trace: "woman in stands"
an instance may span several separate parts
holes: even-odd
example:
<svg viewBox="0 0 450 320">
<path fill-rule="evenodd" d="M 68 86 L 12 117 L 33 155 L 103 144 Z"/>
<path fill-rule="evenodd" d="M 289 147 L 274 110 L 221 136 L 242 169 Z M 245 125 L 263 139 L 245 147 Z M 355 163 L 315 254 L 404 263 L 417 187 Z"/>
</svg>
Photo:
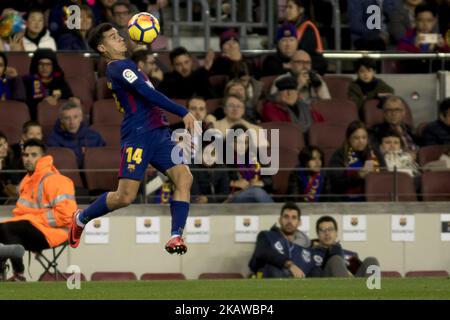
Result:
<svg viewBox="0 0 450 320">
<path fill-rule="evenodd" d="M 325 187 L 326 187 L 325 172 L 321 170 L 324 163 L 324 155 L 322 150 L 314 146 L 305 146 L 299 154 L 299 168 L 290 174 L 287 194 L 291 195 L 295 198 L 290 198 L 289 201 L 304 202 L 313 202 L 324 201 L 323 194 L 326 194 Z"/>
<path fill-rule="evenodd" d="M 370 146 L 368 136 L 367 128 L 363 122 L 356 120 L 349 124 L 346 133 L 346 138 L 343 147 L 337 150 L 333 155 L 330 161 L 329 167 L 339 169 L 329 171 L 330 181 L 331 193 L 338 196 L 341 200 L 348 201 L 365 201 L 364 193 L 365 177 L 372 172 L 377 172 L 382 168 L 386 167 L 383 156 L 375 149 Z"/>
<path fill-rule="evenodd" d="M 23 47 L 25 51 L 30 51 L 34 52 L 39 48 L 46 48 L 56 50 L 56 45 L 54 40 L 45 26 L 44 19 L 44 12 L 38 8 L 34 8 L 28 12 L 26 21 L 27 25 L 23 39 Z"/>
<path fill-rule="evenodd" d="M 26 98 L 25 89 L 22 79 L 18 75 L 16 69 L 12 67 L 8 67 L 8 61 L 6 55 L 2 52 L 0 52 L 0 101 L 11 100 L 25 101 Z"/>
<path fill-rule="evenodd" d="M 252 100 L 249 95 L 245 82 L 238 78 L 235 78 L 227 83 L 224 92 L 224 98 L 230 94 L 240 96 L 245 103 L 245 113 L 243 117 L 244 119 L 253 123 L 256 123 L 258 118 L 256 110 Z M 223 114 L 223 109 L 217 109 L 220 110 Z M 223 115 L 220 119 L 224 117 Z"/>
<path fill-rule="evenodd" d="M 87 5 L 80 5 L 80 29 L 70 29 L 66 27 L 63 29 L 62 33 L 57 40 L 57 44 L 58 50 L 77 50 L 75 51 L 84 50 L 90 50 L 87 41 L 87 36 L 89 32 L 94 25 L 94 15 L 92 9 Z"/>
</svg>

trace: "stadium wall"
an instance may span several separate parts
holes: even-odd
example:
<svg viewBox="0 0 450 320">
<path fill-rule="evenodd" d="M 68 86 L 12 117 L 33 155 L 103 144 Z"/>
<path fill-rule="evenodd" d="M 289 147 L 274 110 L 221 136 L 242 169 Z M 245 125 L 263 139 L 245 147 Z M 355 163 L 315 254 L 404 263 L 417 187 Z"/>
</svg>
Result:
<svg viewBox="0 0 450 320">
<path fill-rule="evenodd" d="M 146 272 L 181 272 L 189 279 L 196 279 L 202 272 L 240 272 L 246 277 L 249 273 L 247 265 L 254 248 L 254 243 L 235 243 L 235 215 L 252 215 L 259 216 L 259 230 L 267 230 L 276 222 L 282 204 L 261 205 L 255 204 L 222 204 L 218 205 L 193 205 L 190 216 L 210 216 L 210 243 L 190 244 L 188 252 L 185 256 L 170 256 L 163 250 L 170 227 L 170 211 L 168 206 L 158 205 L 135 205 L 110 214 L 109 244 L 86 244 L 82 241 L 78 250 L 68 249 L 61 257 L 59 266 L 63 272 L 70 265 L 78 265 L 89 280 L 92 273 L 98 271 L 133 271 L 138 277 Z M 347 215 L 367 215 L 367 242 L 342 242 L 344 248 L 357 251 L 361 257 L 377 256 L 384 271 L 398 271 L 404 275 L 406 271 L 419 270 L 446 270 L 450 272 L 450 242 L 442 242 L 440 236 L 441 229 L 440 214 L 450 213 L 448 202 L 422 203 L 342 203 L 300 204 L 304 216 L 310 216 L 310 238 L 315 237 L 314 227 L 317 219 L 322 215 L 328 214 L 336 217 L 339 225 L 339 238 L 342 239 L 342 216 Z M 160 216 L 161 235 L 159 244 L 136 244 L 136 217 Z M 393 214 L 413 214 L 415 218 L 415 242 L 391 242 L 391 218 Z M 32 277 L 26 276 L 32 281 L 36 281 L 43 269 L 32 259 L 30 269 Z M 0 208 L 0 220 L 8 217 L 13 207 L 4 206 Z M 25 255 L 25 265 L 29 264 Z"/>
</svg>

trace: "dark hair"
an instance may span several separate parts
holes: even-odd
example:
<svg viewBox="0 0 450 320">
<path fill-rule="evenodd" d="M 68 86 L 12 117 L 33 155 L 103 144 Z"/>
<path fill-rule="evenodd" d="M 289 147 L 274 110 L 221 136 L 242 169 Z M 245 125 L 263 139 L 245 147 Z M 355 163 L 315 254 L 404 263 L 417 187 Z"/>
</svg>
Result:
<svg viewBox="0 0 450 320">
<path fill-rule="evenodd" d="M 190 55 L 187 49 L 183 47 L 177 47 L 170 52 L 169 57 L 172 65 L 173 65 L 175 58 L 176 58 L 181 55 Z"/>
<path fill-rule="evenodd" d="M 431 12 L 434 17 L 436 17 L 436 9 L 435 7 L 431 5 L 426 3 L 421 3 L 423 4 L 419 4 L 415 9 L 414 13 L 415 19 L 420 13 L 427 12 Z"/>
<path fill-rule="evenodd" d="M 323 216 L 319 218 L 316 223 L 316 232 L 318 235 L 319 231 L 319 227 L 321 223 L 326 222 L 332 222 L 334 226 L 336 231 L 338 230 L 337 222 L 336 221 L 333 217 L 329 216 Z"/>
<path fill-rule="evenodd" d="M 0 51 L 0 58 L 3 58 L 4 64 L 4 69 L 3 74 L 0 74 L 0 78 L 1 77 L 5 74 L 8 63 L 7 57 L 3 51 Z"/>
<path fill-rule="evenodd" d="M 447 114 L 450 108 L 450 98 L 446 98 L 440 103 L 439 108 L 439 112 L 443 117 L 447 116 Z"/>
<path fill-rule="evenodd" d="M 244 108 L 245 106 L 245 101 L 239 96 L 235 94 L 227 94 L 223 99 L 223 105 L 224 109 L 226 107 L 226 103 L 230 98 L 234 98 L 238 100 L 242 103 L 244 104 Z"/>
<path fill-rule="evenodd" d="M 1 130 L 0 133 L 0 139 L 2 139 L 2 138 L 6 140 L 7 141 L 8 141 L 7 137 Z"/>
<path fill-rule="evenodd" d="M 24 17 L 25 20 L 29 20 L 28 19 L 32 13 L 36 13 L 34 12 L 41 13 L 45 18 L 45 14 L 44 12 L 41 8 L 37 7 L 34 7 L 32 8 L 28 11 Z M 45 26 L 44 24 L 44 28 L 45 30 Z"/>
<path fill-rule="evenodd" d="M 229 79 L 241 78 L 243 76 L 250 75 L 250 71 L 248 66 L 246 62 L 242 60 L 233 63 L 228 76 L 229 76 Z"/>
<path fill-rule="evenodd" d="M 206 98 L 205 98 L 202 96 L 195 95 L 193 96 L 187 100 L 186 105 L 186 107 L 189 107 L 189 104 L 193 101 L 191 100 L 199 99 L 197 100 L 202 100 L 206 102 Z"/>
<path fill-rule="evenodd" d="M 293 202 L 286 202 L 281 209 L 280 214 L 281 217 L 285 209 L 292 210 L 293 210 L 297 211 L 299 219 L 301 216 L 301 209 Z"/>
<path fill-rule="evenodd" d="M 89 37 L 88 42 L 90 47 L 95 51 L 100 54 L 102 54 L 98 49 L 97 47 L 102 43 L 103 39 L 103 33 L 108 31 L 114 28 L 112 24 L 110 23 L 101 23 L 92 29 L 90 33 L 89 32 Z"/>
<path fill-rule="evenodd" d="M 152 54 L 151 50 L 143 49 L 135 51 L 132 55 L 131 58 L 137 65 L 139 61 L 140 62 L 144 62 L 145 64 L 148 55 L 152 55 Z"/>
<path fill-rule="evenodd" d="M 364 57 L 357 60 L 356 61 L 354 65 L 354 69 L 357 73 L 361 66 L 367 67 L 365 68 L 369 69 L 372 69 L 376 71 L 377 69 L 376 63 L 375 59 L 373 59 L 368 57 Z"/>
<path fill-rule="evenodd" d="M 396 130 L 390 128 L 381 132 L 379 143 L 381 144 L 382 143 L 384 138 L 391 137 L 395 137 L 399 139 L 400 141 L 401 146 L 404 147 L 404 145 L 403 140 L 401 136 Z"/>
<path fill-rule="evenodd" d="M 298 158 L 299 160 L 300 167 L 304 168 L 308 168 L 308 163 L 313 157 L 313 152 L 316 151 L 320 154 L 320 157 L 322 161 L 322 165 L 324 162 L 324 154 L 322 150 L 319 147 L 315 146 L 305 146 L 301 151 Z"/>
<path fill-rule="evenodd" d="M 405 100 L 402 97 L 394 95 L 392 95 L 388 97 L 384 100 L 382 107 L 383 109 L 384 110 L 388 103 L 392 101 L 401 101 L 402 104 L 405 110 L 406 110 L 407 104 Z"/>
<path fill-rule="evenodd" d="M 46 146 L 42 140 L 36 139 L 32 138 L 34 139 L 30 139 L 24 142 L 23 149 L 24 150 L 28 147 L 37 147 L 41 148 L 43 154 L 45 154 L 47 149 Z"/>
<path fill-rule="evenodd" d="M 124 1 L 119 1 L 115 2 L 111 7 L 111 11 L 113 15 L 114 13 L 114 9 L 119 6 L 123 6 L 127 8 L 129 10 L 130 10 L 130 6 L 129 3 L 128 3 Z"/>
<path fill-rule="evenodd" d="M 42 128 L 42 126 L 39 122 L 31 120 L 29 120 L 24 123 L 22 127 L 22 133 L 25 134 L 27 133 L 30 127 L 37 126 L 41 128 Z"/>
<path fill-rule="evenodd" d="M 363 129 L 368 133 L 367 127 L 366 127 L 365 123 L 359 120 L 355 120 L 348 125 L 346 132 L 346 138 L 344 144 L 344 150 L 346 155 L 350 147 L 349 139 L 354 132 L 359 129 Z M 362 153 L 363 159 L 367 159 L 369 155 L 371 150 L 369 144 L 369 139 L 368 142 L 367 146 L 363 152 Z M 345 162 L 346 164 L 347 166 L 347 162 Z"/>
</svg>

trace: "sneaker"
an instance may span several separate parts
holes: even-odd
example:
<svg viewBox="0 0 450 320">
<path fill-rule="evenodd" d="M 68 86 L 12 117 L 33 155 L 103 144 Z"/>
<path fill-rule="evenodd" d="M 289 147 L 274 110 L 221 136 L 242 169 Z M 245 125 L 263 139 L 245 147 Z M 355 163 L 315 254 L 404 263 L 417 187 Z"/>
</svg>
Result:
<svg viewBox="0 0 450 320">
<path fill-rule="evenodd" d="M 14 272 L 12 276 L 6 281 L 11 282 L 26 282 L 26 278 L 23 275 L 23 273 L 18 273 Z"/>
<path fill-rule="evenodd" d="M 69 243 L 70 247 L 75 248 L 77 248 L 80 242 L 81 236 L 84 229 L 83 227 L 78 226 L 76 220 L 77 216 L 81 213 L 81 209 L 77 209 L 73 215 L 72 220 L 72 224 L 69 229 L 68 238 Z"/>
<path fill-rule="evenodd" d="M 184 242 L 183 238 L 180 236 L 175 236 L 177 237 L 172 237 L 167 243 L 165 247 L 165 249 L 168 253 L 172 254 L 176 253 L 180 255 L 185 254 L 187 251 L 187 247 Z"/>
</svg>

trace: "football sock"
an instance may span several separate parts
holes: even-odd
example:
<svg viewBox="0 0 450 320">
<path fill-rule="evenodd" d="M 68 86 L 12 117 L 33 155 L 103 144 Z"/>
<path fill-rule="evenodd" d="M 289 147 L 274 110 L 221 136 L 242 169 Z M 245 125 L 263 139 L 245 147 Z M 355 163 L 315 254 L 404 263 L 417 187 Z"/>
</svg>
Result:
<svg viewBox="0 0 450 320">
<path fill-rule="evenodd" d="M 189 202 L 177 201 L 172 201 L 170 205 L 172 220 L 171 236 L 181 236 L 183 232 L 183 230 L 185 226 L 189 211 Z"/>
<path fill-rule="evenodd" d="M 107 196 L 108 192 L 104 193 L 92 203 L 89 207 L 85 209 L 78 215 L 77 220 L 78 222 L 78 219 L 81 224 L 86 224 L 93 219 L 100 217 L 110 212 L 111 210 L 107 207 L 106 200 Z"/>
</svg>

